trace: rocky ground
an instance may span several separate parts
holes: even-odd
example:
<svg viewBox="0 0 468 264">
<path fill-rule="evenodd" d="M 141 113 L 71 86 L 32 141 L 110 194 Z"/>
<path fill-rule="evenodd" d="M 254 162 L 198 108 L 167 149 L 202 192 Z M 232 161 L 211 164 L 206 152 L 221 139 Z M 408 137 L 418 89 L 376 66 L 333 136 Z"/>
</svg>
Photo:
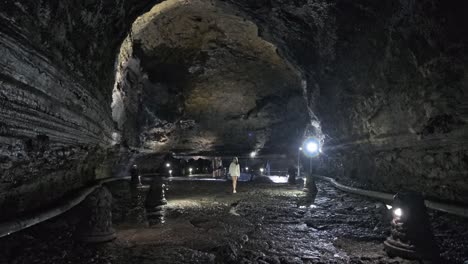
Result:
<svg viewBox="0 0 468 264">
<path fill-rule="evenodd" d="M 110 243 L 90 246 L 72 240 L 73 229 L 69 223 L 76 216 L 71 212 L 64 216 L 0 240 L 0 263 L 16 264 L 25 263 L 111 263 L 115 264 L 140 263 L 303 263 L 417 263 L 387 256 L 383 250 L 383 241 L 389 233 L 390 215 L 383 203 L 340 192 L 323 182 L 318 182 L 319 194 L 311 205 L 304 193 L 296 187 L 281 184 L 259 183 L 241 183 L 236 194 L 231 194 L 229 182 L 187 181 L 175 181 L 168 184 L 166 218 L 163 224 L 145 228 L 136 228 L 124 223 L 117 224 L 118 238 Z M 464 263 L 468 258 L 468 220 L 439 213 L 430 213 L 436 237 L 446 263 Z"/>
</svg>

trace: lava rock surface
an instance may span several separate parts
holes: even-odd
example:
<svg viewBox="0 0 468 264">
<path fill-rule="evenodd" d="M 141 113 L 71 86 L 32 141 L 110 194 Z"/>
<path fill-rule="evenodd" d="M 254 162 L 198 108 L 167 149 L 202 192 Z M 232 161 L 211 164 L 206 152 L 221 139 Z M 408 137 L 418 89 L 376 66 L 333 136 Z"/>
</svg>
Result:
<svg viewBox="0 0 468 264">
<path fill-rule="evenodd" d="M 79 243 L 72 239 L 74 218 L 80 217 L 72 213 L 0 240 L 0 263 L 18 264 L 23 263 L 129 263 L 133 262 L 146 263 L 301 263 L 419 263 L 398 258 L 389 258 L 383 250 L 383 242 L 390 232 L 390 213 L 383 203 L 340 192 L 324 182 L 318 182 L 319 191 L 313 204 L 307 203 L 307 196 L 295 187 L 281 184 L 240 183 L 237 194 L 230 193 L 230 182 L 171 181 L 168 188 L 165 223 L 147 228 L 133 226 L 121 221 L 117 226 L 118 237 L 114 242 L 92 246 Z M 449 263 L 461 263 L 468 258 L 466 239 L 468 223 L 465 219 L 431 211 L 431 222 L 444 259 Z M 114 191 L 122 190 L 120 185 L 108 186 Z M 128 210 L 121 206 L 118 210 Z"/>
</svg>

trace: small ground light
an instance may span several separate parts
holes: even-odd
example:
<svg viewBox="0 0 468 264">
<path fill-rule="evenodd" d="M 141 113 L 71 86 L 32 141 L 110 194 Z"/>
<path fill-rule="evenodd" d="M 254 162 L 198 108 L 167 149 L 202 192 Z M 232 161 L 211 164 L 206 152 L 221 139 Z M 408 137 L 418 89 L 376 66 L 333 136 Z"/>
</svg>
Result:
<svg viewBox="0 0 468 264">
<path fill-rule="evenodd" d="M 253 158 L 256 156 L 256 152 L 254 151 L 250 153 L 250 157 Z"/>
<path fill-rule="evenodd" d="M 245 167 L 245 169 L 247 172 L 249 168 L 247 167 Z"/>
<path fill-rule="evenodd" d="M 169 174 L 172 174 L 172 170 L 169 170 Z"/>
<path fill-rule="evenodd" d="M 262 168 L 260 168 L 260 172 L 262 172 L 263 174 L 264 170 L 263 168 Z"/>
<path fill-rule="evenodd" d="M 191 168 L 189 168 L 189 172 L 192 173 L 193 169 Z"/>
<path fill-rule="evenodd" d="M 431 260 L 431 263 L 447 263 L 440 260 L 440 251 L 432 231 L 431 225 L 425 204 L 423 194 L 416 192 L 406 191 L 408 192 L 400 192 L 395 195 L 392 203 L 393 211 L 392 209 L 393 218 L 391 221 L 391 231 L 389 236 L 384 242 L 384 248 L 388 255 L 392 257 L 400 257 L 410 259 Z"/>
<path fill-rule="evenodd" d="M 170 163 L 166 163 L 166 167 L 170 167 L 171 166 Z"/>
</svg>

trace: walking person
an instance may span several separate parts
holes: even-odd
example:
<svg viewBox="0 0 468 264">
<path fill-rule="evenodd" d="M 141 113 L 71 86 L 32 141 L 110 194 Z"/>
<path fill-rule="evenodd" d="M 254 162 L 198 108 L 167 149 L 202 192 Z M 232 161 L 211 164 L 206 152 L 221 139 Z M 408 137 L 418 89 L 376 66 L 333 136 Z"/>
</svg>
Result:
<svg viewBox="0 0 468 264">
<path fill-rule="evenodd" d="M 234 158 L 229 167 L 229 174 L 231 175 L 232 181 L 233 193 L 236 193 L 237 181 L 240 176 L 240 165 L 237 157 L 234 157 Z"/>
<path fill-rule="evenodd" d="M 130 171 L 131 179 L 131 183 L 134 185 L 141 185 L 140 178 L 139 170 L 137 165 L 135 164 L 131 167 Z"/>
</svg>

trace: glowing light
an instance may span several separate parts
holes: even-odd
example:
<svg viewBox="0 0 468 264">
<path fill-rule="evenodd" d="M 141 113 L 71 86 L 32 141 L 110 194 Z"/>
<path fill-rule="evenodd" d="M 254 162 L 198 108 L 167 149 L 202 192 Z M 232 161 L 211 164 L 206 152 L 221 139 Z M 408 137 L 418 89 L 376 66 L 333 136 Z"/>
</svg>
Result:
<svg viewBox="0 0 468 264">
<path fill-rule="evenodd" d="M 279 176 L 268 176 L 269 179 L 274 183 L 286 183 L 288 182 L 288 178 L 287 177 Z"/>
<path fill-rule="evenodd" d="M 190 174 L 193 170 L 192 168 L 189 168 L 189 169 Z"/>
<path fill-rule="evenodd" d="M 250 157 L 253 158 L 256 156 L 256 152 L 254 151 L 250 153 Z"/>
<path fill-rule="evenodd" d="M 392 206 L 390 205 L 386 205 L 386 206 L 388 210 L 392 209 Z"/>
<path fill-rule="evenodd" d="M 393 212 L 396 217 L 401 217 L 403 214 L 403 212 L 401 208 L 396 208 Z"/>
<path fill-rule="evenodd" d="M 260 168 L 260 172 L 262 172 L 263 174 L 264 170 L 263 168 L 262 168 Z"/>
<path fill-rule="evenodd" d="M 247 172 L 249 168 L 247 167 L 245 167 L 245 169 Z"/>
<path fill-rule="evenodd" d="M 303 144 L 304 153 L 308 156 L 310 157 L 314 157 L 318 155 L 321 151 L 321 149 L 320 142 L 315 138 L 308 138 Z"/>
<path fill-rule="evenodd" d="M 171 170 L 169 170 L 169 174 L 172 174 L 173 171 Z"/>
<path fill-rule="evenodd" d="M 166 163 L 166 167 L 170 167 L 171 166 L 170 163 Z"/>
<path fill-rule="evenodd" d="M 306 147 L 308 152 L 313 153 L 313 152 L 317 152 L 318 148 L 318 144 L 315 142 L 309 142 Z"/>
<path fill-rule="evenodd" d="M 304 149 L 301 147 L 299 147 L 299 151 L 302 151 Z"/>
</svg>

